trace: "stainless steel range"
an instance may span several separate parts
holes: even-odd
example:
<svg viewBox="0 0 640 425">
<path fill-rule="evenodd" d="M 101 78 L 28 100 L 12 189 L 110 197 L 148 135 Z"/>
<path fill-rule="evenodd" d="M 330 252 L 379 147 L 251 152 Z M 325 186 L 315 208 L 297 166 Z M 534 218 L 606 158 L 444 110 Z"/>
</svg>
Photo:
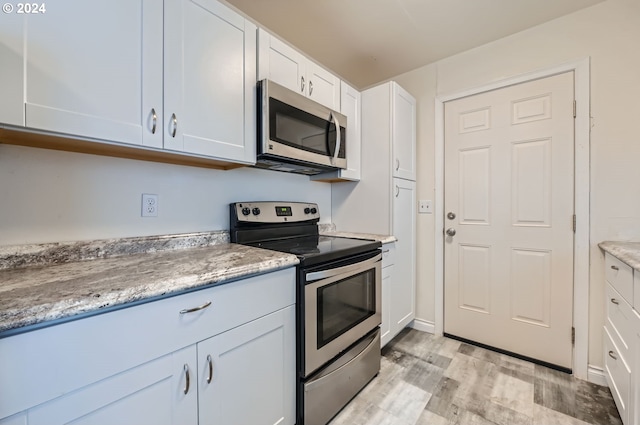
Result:
<svg viewBox="0 0 640 425">
<path fill-rule="evenodd" d="M 317 204 L 290 202 L 243 202 L 230 204 L 230 230 L 232 242 L 295 254 L 301 260 L 297 270 L 297 303 L 296 308 L 297 324 L 297 392 L 297 425 L 326 425 L 380 370 L 380 333 L 378 328 L 381 321 L 381 243 L 377 241 L 323 236 L 319 235 L 318 226 L 320 215 Z"/>
</svg>

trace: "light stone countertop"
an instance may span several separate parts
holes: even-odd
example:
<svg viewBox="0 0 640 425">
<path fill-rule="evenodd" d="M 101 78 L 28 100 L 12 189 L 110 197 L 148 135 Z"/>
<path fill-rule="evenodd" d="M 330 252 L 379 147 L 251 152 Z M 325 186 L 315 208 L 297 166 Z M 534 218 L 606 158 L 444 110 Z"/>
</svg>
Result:
<svg viewBox="0 0 640 425">
<path fill-rule="evenodd" d="M 600 243 L 599 242 L 599 247 L 604 251 L 612 255 L 633 268 L 640 271 L 640 242 L 625 242 L 605 241 Z"/>
<path fill-rule="evenodd" d="M 41 265 L 0 269 L 0 337 L 35 329 L 50 321 L 58 322 L 123 307 L 128 303 L 137 303 L 216 285 L 259 274 L 295 266 L 299 261 L 295 255 L 218 241 L 211 245 L 160 251 L 131 252 L 99 259 L 69 262 L 59 261 Z"/>
<path fill-rule="evenodd" d="M 331 236 L 348 238 L 361 239 L 374 240 L 379 241 L 383 244 L 395 242 L 397 239 L 392 235 L 369 234 L 367 233 L 358 233 L 338 231 L 328 231 L 319 233 L 324 236 Z"/>
</svg>

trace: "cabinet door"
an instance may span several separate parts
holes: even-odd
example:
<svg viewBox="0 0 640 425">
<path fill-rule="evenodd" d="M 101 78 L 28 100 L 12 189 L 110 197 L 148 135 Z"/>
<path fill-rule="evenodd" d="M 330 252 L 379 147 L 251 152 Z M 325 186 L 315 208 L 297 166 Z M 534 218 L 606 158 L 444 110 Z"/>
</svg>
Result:
<svg viewBox="0 0 640 425">
<path fill-rule="evenodd" d="M 392 139 L 393 161 L 393 176 L 396 177 L 414 181 L 416 180 L 416 102 L 414 98 L 397 84 L 393 82 L 392 87 Z"/>
<path fill-rule="evenodd" d="M 340 110 L 340 92 L 341 80 L 331 73 L 318 65 L 309 61 L 306 66 L 307 70 L 307 96 L 313 100 L 336 111 Z"/>
<path fill-rule="evenodd" d="M 259 56 L 258 63 L 258 80 L 268 79 L 289 89 L 299 94 L 306 95 L 307 91 L 306 66 L 307 60 L 303 55 L 276 37 L 272 36 L 263 29 L 258 29 Z"/>
<path fill-rule="evenodd" d="M 381 346 L 383 347 L 393 338 L 390 330 L 390 321 L 391 319 L 390 314 L 391 290 L 392 286 L 393 270 L 394 266 L 392 265 L 382 269 L 382 307 L 381 305 L 382 315 L 380 328 L 381 336 Z"/>
<path fill-rule="evenodd" d="M 241 16 L 215 0 L 165 0 L 165 19 L 164 148 L 204 155 L 230 161 L 245 163 L 255 163 L 256 141 L 255 137 L 256 27 Z"/>
<path fill-rule="evenodd" d="M 347 129 L 346 133 L 347 147 L 347 169 L 340 171 L 340 176 L 344 179 L 352 180 L 356 181 L 360 180 L 361 160 L 361 93 L 342 81 L 340 94 L 341 102 L 341 113 L 347 117 Z"/>
<path fill-rule="evenodd" d="M 199 425 L 230 424 L 249 424 L 256 425 L 293 424 L 295 420 L 294 392 L 295 374 L 295 306 L 290 306 L 204 341 L 198 344 L 199 378 Z"/>
<path fill-rule="evenodd" d="M 0 56 L 2 63 L 0 67 L 0 109 L 0 123 L 20 126 L 24 126 L 24 41 L 23 32 L 25 15 L 11 14 L 4 14 L 0 28 Z"/>
<path fill-rule="evenodd" d="M 81 0 L 61 0 L 47 6 L 46 14 L 27 15 L 25 36 L 26 74 L 26 127 L 74 135 L 158 147 L 162 145 L 161 123 L 156 119 L 156 131 L 152 134 L 154 109 L 157 117 L 162 117 L 162 7 L 152 0 L 119 0 L 100 2 L 89 2 Z"/>
<path fill-rule="evenodd" d="M 28 411 L 29 425 L 49 425 L 73 423 L 80 425 L 97 425 L 113 423 L 168 425 L 197 425 L 196 346 L 191 346 L 129 370 L 73 392 Z"/>
<path fill-rule="evenodd" d="M 416 215 L 415 182 L 402 179 L 393 178 L 393 233 L 397 239 L 396 243 L 395 264 L 392 289 L 390 297 L 391 301 L 391 331 L 393 335 L 406 326 L 415 316 L 415 239 Z"/>
</svg>

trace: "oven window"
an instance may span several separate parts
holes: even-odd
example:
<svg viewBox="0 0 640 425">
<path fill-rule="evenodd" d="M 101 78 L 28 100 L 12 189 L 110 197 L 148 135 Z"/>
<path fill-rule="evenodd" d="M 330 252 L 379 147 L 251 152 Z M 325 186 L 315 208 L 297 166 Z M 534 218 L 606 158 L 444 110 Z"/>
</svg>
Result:
<svg viewBox="0 0 640 425">
<path fill-rule="evenodd" d="M 317 312 L 318 316 L 317 331 L 317 347 L 320 348 L 375 314 L 376 307 L 375 290 L 375 268 L 319 288 L 317 290 Z"/>
</svg>

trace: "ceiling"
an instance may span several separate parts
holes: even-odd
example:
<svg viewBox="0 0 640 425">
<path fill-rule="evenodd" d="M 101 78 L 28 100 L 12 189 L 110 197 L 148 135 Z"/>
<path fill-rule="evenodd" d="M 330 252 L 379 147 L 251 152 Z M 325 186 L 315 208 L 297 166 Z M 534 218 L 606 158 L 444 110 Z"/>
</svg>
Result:
<svg viewBox="0 0 640 425">
<path fill-rule="evenodd" d="M 605 0 L 226 0 L 232 5 L 272 32 L 276 34 L 359 89 L 433 62 L 593 5 Z"/>
</svg>

